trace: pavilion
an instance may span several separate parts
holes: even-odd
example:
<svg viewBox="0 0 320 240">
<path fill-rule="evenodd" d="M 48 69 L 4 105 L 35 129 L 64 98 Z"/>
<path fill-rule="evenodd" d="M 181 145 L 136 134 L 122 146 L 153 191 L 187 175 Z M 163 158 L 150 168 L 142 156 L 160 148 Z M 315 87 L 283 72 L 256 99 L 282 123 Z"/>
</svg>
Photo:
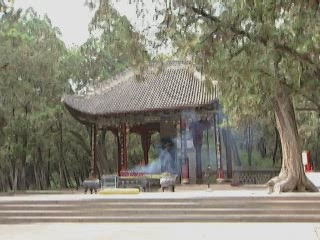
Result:
<svg viewBox="0 0 320 240">
<path fill-rule="evenodd" d="M 93 86 L 92 90 L 84 94 L 65 95 L 62 99 L 63 103 L 74 118 L 82 123 L 91 127 L 91 168 L 96 173 L 98 172 L 96 151 L 97 137 L 98 131 L 102 129 L 110 131 L 116 136 L 118 148 L 117 172 L 119 176 L 128 170 L 128 157 L 127 146 L 129 133 L 136 133 L 140 135 L 143 152 L 143 164 L 148 165 L 148 153 L 150 146 L 151 135 L 156 132 L 160 132 L 160 138 L 164 142 L 168 139 L 176 139 L 179 134 L 181 144 L 178 151 L 181 159 L 182 177 L 188 183 L 189 166 L 195 166 L 195 169 L 190 168 L 190 172 L 196 175 L 197 182 L 201 182 L 203 171 L 201 160 L 202 132 L 207 129 L 214 129 L 215 145 L 215 152 L 217 163 L 217 171 L 223 171 L 221 159 L 220 134 L 218 125 L 219 119 L 218 112 L 219 108 L 217 83 L 213 83 L 209 88 L 193 64 L 186 62 L 175 61 L 161 64 L 152 64 L 148 65 L 138 79 L 136 70 L 129 69 L 107 80 Z M 196 153 L 194 159 L 188 159 L 187 152 L 186 131 L 191 131 L 193 139 L 193 145 Z M 232 173 L 231 164 L 227 162 L 227 172 Z M 173 157 L 177 162 L 177 156 Z"/>
</svg>

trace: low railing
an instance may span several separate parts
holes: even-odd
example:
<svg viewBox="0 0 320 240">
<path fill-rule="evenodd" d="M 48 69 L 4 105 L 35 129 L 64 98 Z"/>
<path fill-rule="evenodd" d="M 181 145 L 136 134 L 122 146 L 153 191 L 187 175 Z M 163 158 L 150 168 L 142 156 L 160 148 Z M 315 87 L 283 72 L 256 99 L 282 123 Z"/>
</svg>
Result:
<svg viewBox="0 0 320 240">
<path fill-rule="evenodd" d="M 279 174 L 280 169 L 271 168 L 271 169 L 244 168 L 238 169 L 233 169 L 232 178 L 233 179 L 229 179 L 234 183 L 247 184 L 265 184 L 271 179 Z M 156 187 L 160 187 L 160 175 L 136 174 L 137 173 L 131 174 L 123 173 L 123 175 L 118 177 L 117 187 L 133 187 L 140 186 L 144 188 Z M 227 172 L 228 171 L 224 170 L 224 177 L 227 178 Z M 216 179 L 216 174 L 212 174 L 212 179 Z"/>
<path fill-rule="evenodd" d="M 278 175 L 280 171 L 280 169 L 266 169 L 245 168 L 241 169 L 237 169 L 233 170 L 233 179 L 232 177 L 233 182 L 245 184 L 263 184 L 267 183 L 270 179 Z M 226 177 L 226 173 L 225 171 L 225 175 Z"/>
</svg>

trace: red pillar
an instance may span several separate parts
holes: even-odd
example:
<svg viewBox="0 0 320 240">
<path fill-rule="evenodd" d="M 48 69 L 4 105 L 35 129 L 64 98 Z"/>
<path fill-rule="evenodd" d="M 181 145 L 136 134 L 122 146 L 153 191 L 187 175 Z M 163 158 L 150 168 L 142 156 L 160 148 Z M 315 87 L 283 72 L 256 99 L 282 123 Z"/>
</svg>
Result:
<svg viewBox="0 0 320 240">
<path fill-rule="evenodd" d="M 123 159 L 122 168 L 123 170 L 127 170 L 128 166 L 128 139 L 127 128 L 126 123 L 123 123 L 121 126 L 122 133 L 123 137 Z"/>
<path fill-rule="evenodd" d="M 119 127 L 118 134 L 118 139 L 117 137 L 118 143 L 118 174 L 121 175 L 121 171 L 126 171 L 128 166 L 128 153 L 127 149 L 128 145 L 128 130 L 126 124 L 127 123 L 121 123 Z"/>
<path fill-rule="evenodd" d="M 118 176 L 121 176 L 121 141 L 120 132 L 119 129 L 116 133 L 117 143 L 117 148 L 118 146 L 117 151 L 118 149 L 117 154 L 118 152 L 117 161 L 117 170 Z"/>
<path fill-rule="evenodd" d="M 93 171 L 93 176 L 96 176 L 97 170 L 97 165 L 96 161 L 97 157 L 96 158 L 97 150 L 96 152 L 97 140 L 97 129 L 96 124 L 92 124 L 91 127 L 91 146 L 91 152 L 90 167 L 90 171 Z"/>
</svg>

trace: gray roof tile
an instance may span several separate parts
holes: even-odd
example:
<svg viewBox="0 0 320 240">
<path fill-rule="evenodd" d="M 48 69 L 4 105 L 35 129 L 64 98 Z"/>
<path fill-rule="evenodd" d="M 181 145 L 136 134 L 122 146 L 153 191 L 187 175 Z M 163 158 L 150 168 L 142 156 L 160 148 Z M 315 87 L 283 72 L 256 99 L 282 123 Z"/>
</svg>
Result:
<svg viewBox="0 0 320 240">
<path fill-rule="evenodd" d="M 125 113 L 182 108 L 203 106 L 209 104 L 215 99 L 214 92 L 209 93 L 206 88 L 204 82 L 200 79 L 196 77 L 194 69 L 190 63 L 182 62 L 168 62 L 160 68 L 155 65 L 150 65 L 145 72 L 144 76 L 144 80 L 137 81 L 133 70 L 127 70 L 111 79 L 95 85 L 93 91 L 84 95 L 66 95 L 62 98 L 62 102 L 69 108 L 77 112 L 92 115 L 106 115 L 120 113 Z"/>
</svg>

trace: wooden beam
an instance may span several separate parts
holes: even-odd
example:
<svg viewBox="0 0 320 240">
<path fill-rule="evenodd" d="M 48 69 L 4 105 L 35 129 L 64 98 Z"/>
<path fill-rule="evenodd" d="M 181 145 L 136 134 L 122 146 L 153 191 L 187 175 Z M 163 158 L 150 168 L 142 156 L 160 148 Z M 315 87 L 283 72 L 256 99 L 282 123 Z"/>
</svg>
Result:
<svg viewBox="0 0 320 240">
<path fill-rule="evenodd" d="M 145 131 L 154 132 L 159 132 L 160 130 L 160 123 L 145 123 L 147 124 L 135 125 L 130 128 L 130 132 L 132 133 L 136 133 L 141 134 Z"/>
</svg>

